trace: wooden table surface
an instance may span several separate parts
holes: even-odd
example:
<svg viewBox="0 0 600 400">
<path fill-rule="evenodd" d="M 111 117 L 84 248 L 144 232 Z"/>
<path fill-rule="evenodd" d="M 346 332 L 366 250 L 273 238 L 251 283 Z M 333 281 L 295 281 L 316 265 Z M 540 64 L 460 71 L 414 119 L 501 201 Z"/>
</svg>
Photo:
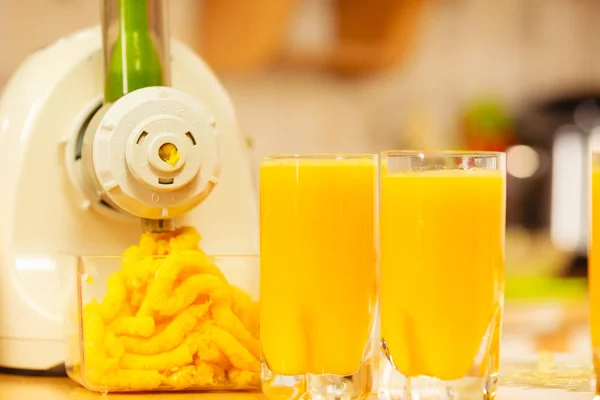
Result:
<svg viewBox="0 0 600 400">
<path fill-rule="evenodd" d="M 528 306 L 506 307 L 503 340 L 503 363 L 497 400 L 591 400 L 593 396 L 589 382 L 593 382 L 590 358 L 591 351 L 587 329 L 587 308 L 585 304 L 573 304 L 569 306 L 550 304 L 537 304 Z M 40 399 L 47 400 L 86 400 L 103 399 L 102 395 L 89 392 L 67 378 L 45 378 L 4 375 L 0 374 L 0 400 Z M 137 400 L 151 398 L 162 400 L 181 400 L 192 396 L 206 400 L 263 400 L 267 398 L 259 393 L 187 393 L 134 394 L 110 394 L 108 400 Z"/>
<path fill-rule="evenodd" d="M 152 398 L 157 398 L 161 400 L 181 400 L 186 396 L 190 397 L 190 393 L 177 393 L 143 394 L 112 394 L 108 396 L 104 396 L 101 394 L 92 393 L 88 391 L 69 379 L 60 377 L 52 378 L 29 377 L 5 375 L 0 374 L 0 400 L 27 400 L 31 399 L 50 400 L 97 400 L 106 397 L 112 400 L 134 400 Z M 259 393 L 205 393 L 195 396 L 202 396 L 202 400 L 264 400 L 267 398 Z"/>
<path fill-rule="evenodd" d="M 138 400 L 152 398 L 160 400 L 181 400 L 192 396 L 206 400 L 267 400 L 262 394 L 256 393 L 193 393 L 129 394 L 125 395 L 113 394 L 106 396 L 89 392 L 67 378 L 47 378 L 0 375 L 0 400 L 40 399 L 45 400 L 98 400 L 106 397 L 110 400 Z M 546 389 L 501 388 L 496 400 L 591 400 L 591 393 L 581 392 L 577 393 Z"/>
</svg>

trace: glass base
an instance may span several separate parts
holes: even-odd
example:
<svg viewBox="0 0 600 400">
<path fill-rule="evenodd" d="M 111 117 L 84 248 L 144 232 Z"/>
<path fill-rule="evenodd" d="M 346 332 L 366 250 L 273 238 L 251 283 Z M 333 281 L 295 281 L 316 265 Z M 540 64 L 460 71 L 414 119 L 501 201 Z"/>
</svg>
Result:
<svg viewBox="0 0 600 400">
<path fill-rule="evenodd" d="M 270 400 L 360 400 L 368 398 L 372 394 L 373 382 L 373 365 L 371 361 L 365 361 L 356 373 L 349 376 L 327 375 L 315 375 L 311 374 L 291 376 L 276 375 L 263 361 L 261 369 L 263 394 Z"/>
<path fill-rule="evenodd" d="M 498 374 L 496 373 L 485 376 L 469 376 L 458 380 L 450 381 L 443 381 L 439 379 L 428 377 L 417 377 L 409 378 L 403 375 L 395 369 L 387 359 L 382 359 L 380 367 L 379 380 L 379 389 L 378 398 L 382 400 L 494 400 L 496 397 L 496 392 L 498 385 Z"/>
<path fill-rule="evenodd" d="M 592 389 L 595 393 L 595 396 L 593 400 L 600 400 L 600 353 L 593 342 L 593 364 L 595 379 L 592 379 Z"/>
</svg>

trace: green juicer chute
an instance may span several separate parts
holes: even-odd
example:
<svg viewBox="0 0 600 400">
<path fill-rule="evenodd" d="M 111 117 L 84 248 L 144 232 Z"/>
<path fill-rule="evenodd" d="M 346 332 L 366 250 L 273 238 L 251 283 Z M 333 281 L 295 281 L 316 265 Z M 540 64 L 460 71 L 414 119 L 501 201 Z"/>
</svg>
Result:
<svg viewBox="0 0 600 400">
<path fill-rule="evenodd" d="M 105 68 L 104 103 L 109 106 L 125 95 L 141 88 L 157 86 L 170 86 L 169 54 L 167 20 L 167 11 L 165 0 L 102 0 L 103 12 L 102 19 Z M 142 218 L 142 227 L 144 231 L 172 231 L 176 226 L 173 218 L 155 219 Z"/>
<path fill-rule="evenodd" d="M 106 74 L 104 98 L 106 103 L 112 103 L 125 94 L 140 88 L 151 86 L 160 86 L 166 84 L 165 69 L 156 45 L 162 43 L 154 43 L 151 26 L 149 21 L 150 11 L 161 13 L 157 16 L 160 23 L 159 28 L 165 25 L 162 19 L 162 6 L 161 1 L 145 0 L 118 0 L 116 4 L 111 5 L 118 11 L 118 34 L 114 46 L 105 48 L 106 54 L 110 56 L 106 63 Z M 166 51 L 163 51 L 163 59 L 166 55 Z M 111 46 L 106 42 L 104 46 Z M 160 37 L 155 40 L 159 41 Z"/>
</svg>

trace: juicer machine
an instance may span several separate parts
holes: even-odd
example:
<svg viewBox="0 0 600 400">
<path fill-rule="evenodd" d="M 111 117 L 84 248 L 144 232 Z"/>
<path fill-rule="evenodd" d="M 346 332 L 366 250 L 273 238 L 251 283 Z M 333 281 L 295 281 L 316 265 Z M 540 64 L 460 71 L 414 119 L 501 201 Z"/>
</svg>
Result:
<svg viewBox="0 0 600 400">
<path fill-rule="evenodd" d="M 176 224 L 195 226 L 202 236 L 201 246 L 208 254 L 256 254 L 258 250 L 258 210 L 243 141 L 238 133 L 234 112 L 227 93 L 205 63 L 191 50 L 180 42 L 168 38 L 166 5 L 164 0 L 103 0 L 101 4 L 102 28 L 91 28 L 66 37 L 28 57 L 9 81 L 0 100 L 0 168 L 3 186 L 0 196 L 0 310 L 0 367 L 10 370 L 50 370 L 64 363 L 62 320 L 65 292 L 63 285 L 68 264 L 61 263 L 59 254 L 88 255 L 119 255 L 127 246 L 137 243 L 142 229 L 156 231 L 173 229 Z"/>
</svg>

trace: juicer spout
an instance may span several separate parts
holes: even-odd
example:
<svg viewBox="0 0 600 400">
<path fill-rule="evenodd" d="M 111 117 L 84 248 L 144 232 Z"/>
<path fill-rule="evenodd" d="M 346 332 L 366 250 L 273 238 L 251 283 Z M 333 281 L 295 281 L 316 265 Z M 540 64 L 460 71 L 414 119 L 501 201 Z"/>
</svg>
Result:
<svg viewBox="0 0 600 400">
<path fill-rule="evenodd" d="M 174 218 L 166 219 L 153 219 L 141 218 L 142 230 L 144 232 L 157 233 L 170 232 L 175 231 L 177 228 L 176 220 Z"/>
</svg>

